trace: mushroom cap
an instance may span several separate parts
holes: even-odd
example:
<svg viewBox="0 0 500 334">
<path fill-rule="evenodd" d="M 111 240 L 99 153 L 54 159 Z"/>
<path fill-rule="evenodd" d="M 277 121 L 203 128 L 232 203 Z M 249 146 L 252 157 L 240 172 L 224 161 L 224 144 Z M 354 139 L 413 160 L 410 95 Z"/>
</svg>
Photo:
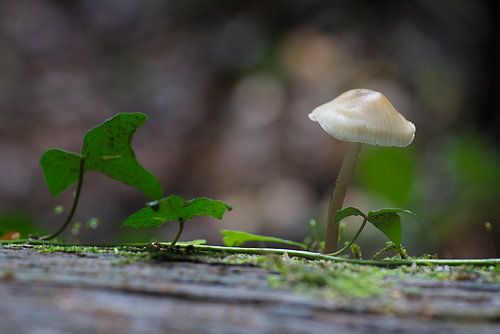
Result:
<svg viewBox="0 0 500 334">
<path fill-rule="evenodd" d="M 309 115 L 310 120 L 318 122 L 327 133 L 337 139 L 350 142 L 358 142 L 372 145 L 405 147 L 411 144 L 414 138 L 416 129 L 414 124 L 408 121 L 399 113 L 396 110 L 389 100 L 382 94 L 378 92 L 366 89 L 354 89 L 346 92 L 329 102 L 315 108 Z"/>
</svg>

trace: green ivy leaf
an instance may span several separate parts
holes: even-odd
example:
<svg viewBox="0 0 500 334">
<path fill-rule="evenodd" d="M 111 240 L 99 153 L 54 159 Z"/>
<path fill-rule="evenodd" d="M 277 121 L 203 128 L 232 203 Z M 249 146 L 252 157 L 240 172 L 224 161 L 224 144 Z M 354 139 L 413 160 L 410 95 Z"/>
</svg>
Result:
<svg viewBox="0 0 500 334">
<path fill-rule="evenodd" d="M 347 207 L 337 211 L 334 217 L 334 224 L 338 223 L 342 220 L 350 216 L 360 216 L 366 219 L 366 215 L 360 210 L 354 207 Z"/>
<path fill-rule="evenodd" d="M 401 244 L 402 233 L 400 213 L 404 213 L 412 215 L 416 217 L 416 214 L 408 210 L 401 209 L 397 208 L 385 208 L 372 211 L 368 213 L 367 220 L 383 233 L 393 242 L 397 245 Z"/>
<path fill-rule="evenodd" d="M 51 149 L 45 152 L 41 159 L 41 164 L 49 190 L 54 196 L 59 194 L 78 180 L 80 157 L 85 158 L 84 171 L 94 170 L 133 187 L 141 191 L 150 198 L 159 198 L 164 194 L 159 180 L 137 162 L 130 142 L 135 132 L 146 120 L 147 116 L 142 113 L 119 113 L 86 133 L 83 142 L 82 155 L 58 149 Z"/>
<path fill-rule="evenodd" d="M 275 237 L 259 235 L 242 231 L 231 230 L 227 229 L 222 229 L 220 232 L 223 238 L 224 246 L 240 246 L 245 243 L 254 241 L 278 243 L 290 245 L 305 249 L 308 247 L 305 244 Z"/>
<path fill-rule="evenodd" d="M 417 214 L 409 210 L 402 209 L 398 208 L 383 208 L 375 210 L 369 212 L 368 216 L 370 217 L 371 216 L 373 217 L 381 215 L 388 214 L 397 213 L 395 214 L 403 213 L 408 214 L 415 217 L 416 219 L 417 215 Z"/>
<path fill-rule="evenodd" d="M 78 180 L 81 156 L 72 152 L 59 149 L 48 149 L 42 156 L 40 161 L 44 174 L 47 185 L 51 194 L 55 196 L 61 193 Z"/>
<path fill-rule="evenodd" d="M 150 198 L 159 198 L 164 194 L 159 180 L 137 162 L 135 155 L 131 146 L 131 140 L 136 130 L 147 120 L 147 116 L 142 113 L 120 113 L 86 133 L 83 143 L 82 156 L 86 159 L 85 164 L 85 170 L 95 170 L 117 180 L 134 187 L 141 191 Z"/>
<path fill-rule="evenodd" d="M 123 226 L 129 226 L 138 228 L 157 227 L 166 222 L 173 221 L 186 221 L 197 216 L 208 216 L 222 220 L 223 214 L 232 208 L 222 201 L 209 199 L 204 197 L 197 198 L 187 201 L 179 195 L 172 195 L 153 202 L 148 203 L 148 206 L 131 215 L 124 221 Z"/>
</svg>

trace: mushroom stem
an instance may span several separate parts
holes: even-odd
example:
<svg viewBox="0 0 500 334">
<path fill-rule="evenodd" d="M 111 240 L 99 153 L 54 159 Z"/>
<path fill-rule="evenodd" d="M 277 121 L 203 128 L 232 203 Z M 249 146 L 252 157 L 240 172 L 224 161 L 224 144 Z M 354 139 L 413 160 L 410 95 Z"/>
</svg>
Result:
<svg viewBox="0 0 500 334">
<path fill-rule="evenodd" d="M 334 224 L 333 222 L 336 212 L 342 208 L 343 203 L 348 185 L 352 176 L 362 145 L 361 143 L 349 142 L 347 148 L 347 150 L 332 192 L 329 205 L 327 217 L 327 222 L 325 246 L 324 253 L 333 253 L 337 247 L 337 241 L 339 229 L 338 224 Z"/>
</svg>

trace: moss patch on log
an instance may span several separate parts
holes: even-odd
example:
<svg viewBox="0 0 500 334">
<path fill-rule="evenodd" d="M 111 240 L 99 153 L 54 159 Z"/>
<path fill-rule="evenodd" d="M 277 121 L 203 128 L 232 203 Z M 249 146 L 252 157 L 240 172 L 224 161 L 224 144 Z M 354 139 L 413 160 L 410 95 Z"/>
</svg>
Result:
<svg viewBox="0 0 500 334">
<path fill-rule="evenodd" d="M 394 282 L 409 281 L 466 281 L 481 284 L 491 284 L 500 283 L 500 266 L 494 266 L 481 267 L 475 266 L 445 266 L 437 265 L 421 266 L 413 265 L 390 268 L 319 260 L 313 261 L 286 256 L 265 255 L 229 254 L 198 250 L 190 245 L 171 248 L 158 246 L 153 243 L 149 246 L 139 246 L 129 245 L 109 247 L 103 246 L 51 245 L 5 244 L 0 247 L 9 248 L 29 248 L 34 249 L 41 253 L 50 253 L 59 252 L 83 256 L 89 256 L 93 254 L 107 254 L 116 256 L 115 265 L 127 265 L 140 261 L 169 262 L 183 261 L 213 264 L 255 266 L 263 267 L 269 271 L 268 281 L 271 287 L 278 289 L 291 289 L 297 292 L 310 294 L 320 298 L 356 298 L 381 297 L 389 295 L 393 292 Z M 410 285 L 401 292 L 419 296 L 418 288 L 413 289 Z"/>
</svg>

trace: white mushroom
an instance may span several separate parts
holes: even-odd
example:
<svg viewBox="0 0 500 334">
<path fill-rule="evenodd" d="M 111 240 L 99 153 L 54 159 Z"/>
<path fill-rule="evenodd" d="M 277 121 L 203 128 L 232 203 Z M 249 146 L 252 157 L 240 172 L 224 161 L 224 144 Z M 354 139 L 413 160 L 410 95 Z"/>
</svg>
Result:
<svg viewBox="0 0 500 334">
<path fill-rule="evenodd" d="M 327 133 L 337 139 L 348 142 L 348 146 L 330 201 L 327 218 L 327 227 L 325 253 L 332 253 L 337 247 L 338 224 L 332 224 L 335 213 L 342 208 L 347 186 L 352 175 L 362 144 L 405 147 L 411 144 L 415 135 L 415 125 L 408 121 L 400 114 L 396 110 L 389 100 L 381 93 L 366 89 L 353 89 L 342 94 L 333 100 L 317 107 L 309 115 L 310 120 L 318 122 Z"/>
</svg>

